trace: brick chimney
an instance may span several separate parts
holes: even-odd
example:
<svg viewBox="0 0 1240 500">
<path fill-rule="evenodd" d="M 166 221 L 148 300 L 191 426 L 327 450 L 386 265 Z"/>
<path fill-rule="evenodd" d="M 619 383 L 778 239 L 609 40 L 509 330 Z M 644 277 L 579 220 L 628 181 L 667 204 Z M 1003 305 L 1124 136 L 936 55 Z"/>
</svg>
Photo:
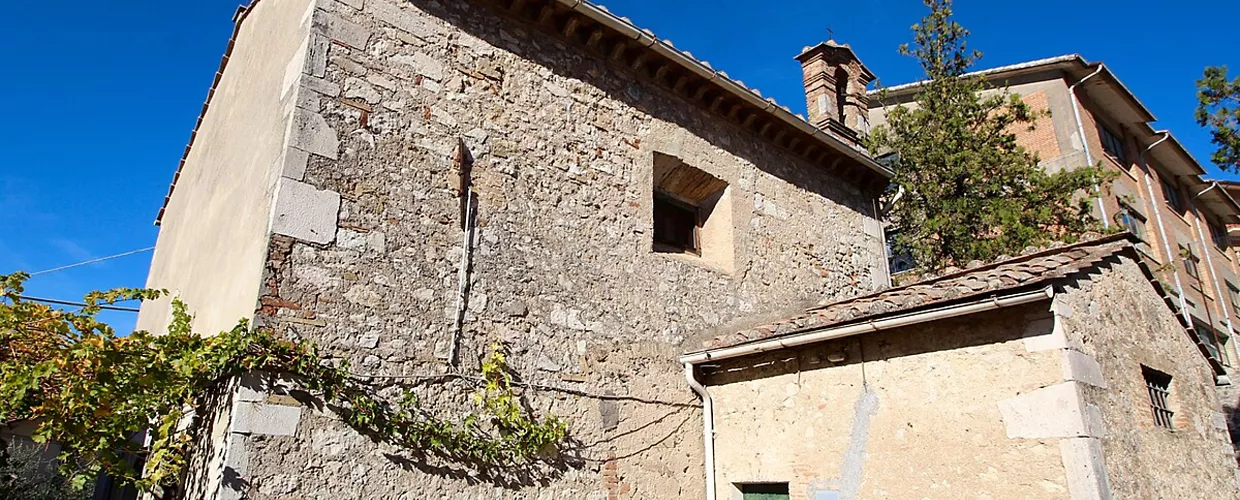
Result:
<svg viewBox="0 0 1240 500">
<path fill-rule="evenodd" d="M 821 129 L 833 132 L 855 142 L 859 141 L 859 135 L 867 133 L 869 129 L 868 117 L 869 105 L 866 88 L 876 78 L 861 62 L 847 44 L 839 44 L 832 40 L 811 47 L 807 47 L 796 58 L 802 65 L 809 118 L 810 122 Z"/>
</svg>

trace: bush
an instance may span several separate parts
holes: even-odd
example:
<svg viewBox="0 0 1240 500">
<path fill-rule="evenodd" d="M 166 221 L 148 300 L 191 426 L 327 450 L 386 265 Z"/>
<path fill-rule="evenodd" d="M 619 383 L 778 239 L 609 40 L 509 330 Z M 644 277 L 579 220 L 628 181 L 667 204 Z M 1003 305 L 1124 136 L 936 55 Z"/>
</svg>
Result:
<svg viewBox="0 0 1240 500">
<path fill-rule="evenodd" d="M 15 442 L 7 446 L 0 442 L 0 498 L 11 500 L 89 500 L 93 497 L 94 489 L 93 480 L 84 480 L 84 486 L 75 487 L 72 480 L 62 475 L 55 460 L 45 456 L 45 446 L 29 442 Z"/>
</svg>

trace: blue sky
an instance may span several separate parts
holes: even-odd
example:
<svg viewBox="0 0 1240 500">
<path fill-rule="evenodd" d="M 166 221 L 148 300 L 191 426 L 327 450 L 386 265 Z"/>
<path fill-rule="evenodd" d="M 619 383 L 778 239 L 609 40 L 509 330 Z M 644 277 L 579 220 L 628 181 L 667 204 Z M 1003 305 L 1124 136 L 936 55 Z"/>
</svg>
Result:
<svg viewBox="0 0 1240 500">
<path fill-rule="evenodd" d="M 5 154 L 0 166 L 0 272 L 40 270 L 154 245 L 158 229 L 152 225 L 229 37 L 237 0 L 107 2 L 8 0 L 5 6 L 10 22 L 0 34 L 7 51 L 0 90 L 0 144 Z M 957 0 L 957 19 L 973 32 L 972 45 L 986 53 L 980 67 L 990 67 L 1070 53 L 1105 62 L 1179 138 L 1203 162 L 1212 150 L 1207 134 L 1193 123 L 1194 82 L 1205 65 L 1224 64 L 1240 70 L 1240 53 L 1234 49 L 1233 25 L 1240 17 L 1240 2 L 1119 0 L 1014 2 L 985 0 Z M 897 47 L 911 38 L 908 28 L 925 13 L 919 0 L 792 1 L 708 0 L 610 0 L 606 7 L 667 39 L 799 112 L 805 111 L 799 69 L 793 58 L 803 47 L 826 39 L 829 26 L 839 42 L 849 43 L 885 85 L 904 83 L 921 77 L 915 60 L 897 55 Z M 27 286 L 30 295 L 73 300 L 91 289 L 144 285 L 150 253 L 36 277 Z M 105 316 L 120 329 L 132 328 L 134 314 L 110 313 Z"/>
</svg>

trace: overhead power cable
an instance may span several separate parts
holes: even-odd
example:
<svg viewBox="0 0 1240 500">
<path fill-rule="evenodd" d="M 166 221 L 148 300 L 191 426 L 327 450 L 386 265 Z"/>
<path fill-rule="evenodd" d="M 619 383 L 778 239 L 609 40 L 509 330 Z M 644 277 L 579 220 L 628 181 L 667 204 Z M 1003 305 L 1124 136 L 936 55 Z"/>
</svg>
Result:
<svg viewBox="0 0 1240 500">
<path fill-rule="evenodd" d="M 19 295 L 18 298 L 24 300 L 51 304 L 72 306 L 85 307 L 88 305 L 84 303 L 60 300 L 32 297 Z M 107 310 L 127 312 L 139 312 L 139 309 L 135 308 L 131 308 L 101 304 L 96 306 L 103 310 Z"/>
<path fill-rule="evenodd" d="M 154 250 L 155 247 L 150 247 L 134 250 L 118 254 L 99 258 L 77 263 L 30 273 L 31 277 L 87 265 L 93 264 L 136 254 Z"/>
</svg>

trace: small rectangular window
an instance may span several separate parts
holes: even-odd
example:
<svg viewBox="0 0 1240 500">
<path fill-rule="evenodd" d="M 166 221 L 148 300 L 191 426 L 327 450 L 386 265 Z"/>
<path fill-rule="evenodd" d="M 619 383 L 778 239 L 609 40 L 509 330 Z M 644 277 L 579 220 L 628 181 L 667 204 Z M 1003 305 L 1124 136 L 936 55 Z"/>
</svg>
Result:
<svg viewBox="0 0 1240 500">
<path fill-rule="evenodd" d="M 652 181 L 653 251 L 657 253 L 688 254 L 699 257 L 707 266 L 730 273 L 733 268 L 734 246 L 732 220 L 732 204 L 727 182 L 713 175 L 689 165 L 677 158 L 655 152 Z"/>
<path fill-rule="evenodd" d="M 1200 279 L 1198 261 L 1198 257 L 1187 247 L 1181 245 L 1180 248 L 1181 255 L 1184 263 L 1186 274 L 1193 279 Z"/>
<path fill-rule="evenodd" d="M 1193 327 L 1199 340 L 1206 348 L 1210 356 L 1217 360 L 1221 360 L 1218 339 L 1215 337 L 1214 330 L 1208 325 L 1198 321 L 1194 321 Z"/>
<path fill-rule="evenodd" d="M 656 248 L 665 251 L 686 252 L 698 254 L 700 250 L 698 240 L 698 216 L 696 208 L 673 199 L 668 196 L 656 192 L 654 199 L 654 241 Z"/>
<path fill-rule="evenodd" d="M 1226 249 L 1228 245 L 1228 234 L 1225 227 L 1212 221 L 1207 221 L 1207 224 L 1210 230 L 1214 244 L 1221 250 Z"/>
<path fill-rule="evenodd" d="M 1146 220 L 1133 210 L 1125 208 L 1119 212 L 1118 217 L 1121 224 L 1131 233 L 1144 241 L 1146 233 L 1145 230 Z"/>
<path fill-rule="evenodd" d="M 1185 211 L 1185 207 L 1181 196 L 1178 187 L 1166 180 L 1162 180 L 1162 186 L 1165 198 L 1169 206 L 1171 206 L 1178 214 L 1182 215 Z"/>
<path fill-rule="evenodd" d="M 741 493 L 742 500 L 789 500 L 790 496 L 789 483 L 746 483 L 736 485 Z"/>
<path fill-rule="evenodd" d="M 1157 426 L 1173 430 L 1173 412 L 1169 407 L 1171 376 L 1167 374 L 1142 365 L 1142 372 L 1146 385 L 1153 417 Z"/>
<path fill-rule="evenodd" d="M 1126 167 L 1127 167 L 1124 151 L 1123 142 L 1119 135 L 1112 132 L 1108 129 L 1100 126 L 1099 131 L 1102 144 L 1105 152 L 1110 156 Z"/>
<path fill-rule="evenodd" d="M 1240 288 L 1228 282 L 1227 285 L 1232 309 L 1237 318 L 1240 318 Z"/>
</svg>

